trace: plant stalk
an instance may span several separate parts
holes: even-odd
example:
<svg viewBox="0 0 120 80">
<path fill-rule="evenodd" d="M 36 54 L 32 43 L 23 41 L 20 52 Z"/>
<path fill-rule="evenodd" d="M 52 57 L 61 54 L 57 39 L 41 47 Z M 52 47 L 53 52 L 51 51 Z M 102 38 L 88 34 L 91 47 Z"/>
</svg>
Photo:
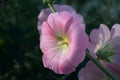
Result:
<svg viewBox="0 0 120 80">
<path fill-rule="evenodd" d="M 56 11 L 52 3 L 48 3 L 48 5 L 52 12 L 55 13 Z"/>
</svg>

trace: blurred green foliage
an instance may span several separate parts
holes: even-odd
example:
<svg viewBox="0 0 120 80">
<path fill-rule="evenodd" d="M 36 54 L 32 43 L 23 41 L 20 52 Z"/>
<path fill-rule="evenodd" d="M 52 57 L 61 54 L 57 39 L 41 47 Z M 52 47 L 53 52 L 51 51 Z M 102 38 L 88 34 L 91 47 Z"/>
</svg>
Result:
<svg viewBox="0 0 120 80">
<path fill-rule="evenodd" d="M 56 74 L 50 70 L 47 69 L 43 67 L 42 58 L 42 54 L 39 48 L 39 33 L 37 29 L 37 23 L 38 19 L 37 18 L 41 10 L 42 9 L 47 7 L 48 6 L 44 4 L 43 5 L 42 0 L 0 0 L 0 80 L 77 80 L 77 76 L 78 70 L 84 66 L 87 60 L 80 64 L 76 71 L 69 75 L 60 75 Z M 73 6 L 74 9 L 84 17 L 86 25 L 86 29 L 88 34 L 90 33 L 91 29 L 96 28 L 98 28 L 101 23 L 103 23 L 109 26 L 110 28 L 113 24 L 118 23 L 120 23 L 120 0 L 55 0 L 54 3 L 57 4 L 67 4 Z"/>
</svg>

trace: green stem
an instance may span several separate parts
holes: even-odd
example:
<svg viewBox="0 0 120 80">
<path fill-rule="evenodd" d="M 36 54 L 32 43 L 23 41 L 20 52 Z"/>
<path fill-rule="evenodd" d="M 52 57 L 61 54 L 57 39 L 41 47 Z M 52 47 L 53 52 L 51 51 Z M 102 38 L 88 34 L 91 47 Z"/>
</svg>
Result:
<svg viewBox="0 0 120 80">
<path fill-rule="evenodd" d="M 95 58 L 91 56 L 91 55 L 87 50 L 86 54 L 88 58 L 100 68 L 103 72 L 113 80 L 118 80 L 118 78 L 114 75 L 106 68 L 100 63 L 101 62 L 95 59 Z"/>
<path fill-rule="evenodd" d="M 52 3 L 48 3 L 48 5 L 52 12 L 55 13 L 56 11 Z"/>
</svg>

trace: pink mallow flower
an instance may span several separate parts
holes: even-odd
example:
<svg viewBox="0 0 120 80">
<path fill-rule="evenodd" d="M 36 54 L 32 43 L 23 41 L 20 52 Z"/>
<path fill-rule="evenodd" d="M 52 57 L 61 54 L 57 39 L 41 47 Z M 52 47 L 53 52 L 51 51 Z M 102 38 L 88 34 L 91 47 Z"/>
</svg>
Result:
<svg viewBox="0 0 120 80">
<path fill-rule="evenodd" d="M 94 54 L 95 54 L 95 57 L 96 55 L 98 59 L 104 60 L 115 64 L 119 66 L 120 68 L 120 60 L 119 62 L 120 56 L 120 25 L 118 24 L 113 25 L 112 30 L 111 28 L 111 32 L 106 25 L 102 24 L 101 24 L 99 29 L 96 29 L 92 30 L 91 35 L 90 33 L 90 38 L 91 42 L 90 40 L 89 51 Z"/>
<path fill-rule="evenodd" d="M 111 32 L 106 25 L 102 24 L 101 24 L 99 29 L 96 29 L 92 30 L 91 34 L 90 35 L 90 41 L 89 48 L 88 48 L 92 55 L 96 58 L 100 60 L 101 60 L 102 64 L 111 71 L 117 76 L 120 76 L 120 60 L 119 62 L 120 56 L 120 25 L 118 24 L 113 25 L 112 30 L 111 28 Z M 89 79 L 87 79 L 85 80 L 89 80 Z M 90 80 L 93 80 L 91 78 Z M 96 76 L 95 74 L 94 76 Z M 102 80 L 104 80 L 103 78 Z M 92 72 L 91 73 L 92 75 Z"/>
<path fill-rule="evenodd" d="M 85 51 L 88 46 L 88 37 L 86 33 L 85 32 L 85 25 L 83 19 L 84 18 L 80 15 L 75 14 L 65 11 L 61 12 L 51 13 L 46 21 L 43 22 L 41 30 L 40 47 L 43 53 L 43 58 L 42 56 L 44 67 L 48 68 L 52 70 L 56 73 L 61 74 L 68 74 L 74 71 L 75 71 L 75 69 L 78 65 L 78 64 L 84 60 L 85 56 Z"/>
<path fill-rule="evenodd" d="M 53 12 L 49 9 L 51 8 L 49 8 L 41 10 L 40 15 L 39 13 L 38 20 L 39 20 L 38 23 L 38 27 L 37 27 L 40 32 L 42 24 L 42 23 L 47 20 L 48 17 L 50 13 L 51 13 Z M 71 13 L 76 13 L 72 7 L 68 5 L 54 5 L 55 10 L 58 12 L 63 11 L 67 11 Z"/>
</svg>

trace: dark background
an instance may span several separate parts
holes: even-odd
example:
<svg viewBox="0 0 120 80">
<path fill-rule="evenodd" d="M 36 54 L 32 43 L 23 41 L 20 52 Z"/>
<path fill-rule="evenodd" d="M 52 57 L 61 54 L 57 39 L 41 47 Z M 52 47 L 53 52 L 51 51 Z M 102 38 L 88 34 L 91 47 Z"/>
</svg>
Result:
<svg viewBox="0 0 120 80">
<path fill-rule="evenodd" d="M 84 62 L 77 67 L 76 71 L 68 75 L 60 75 L 56 74 L 50 70 L 43 67 L 43 64 L 41 58 L 42 58 L 42 54 L 39 48 L 39 33 L 37 29 L 37 23 L 38 19 L 37 18 L 42 8 L 47 8 L 48 6 L 42 3 L 42 0 L 0 0 L 0 80 L 77 80 L 77 74 L 80 68 L 84 67 L 84 66 L 87 61 L 87 57 Z M 57 4 L 67 4 L 72 6 L 79 14 L 83 15 L 86 25 L 86 30 L 88 34 L 90 33 L 91 29 L 96 28 L 98 28 L 101 23 L 107 24 L 106 25 L 110 28 L 116 23 L 120 23 L 120 0 L 55 0 L 54 3 Z"/>
</svg>

